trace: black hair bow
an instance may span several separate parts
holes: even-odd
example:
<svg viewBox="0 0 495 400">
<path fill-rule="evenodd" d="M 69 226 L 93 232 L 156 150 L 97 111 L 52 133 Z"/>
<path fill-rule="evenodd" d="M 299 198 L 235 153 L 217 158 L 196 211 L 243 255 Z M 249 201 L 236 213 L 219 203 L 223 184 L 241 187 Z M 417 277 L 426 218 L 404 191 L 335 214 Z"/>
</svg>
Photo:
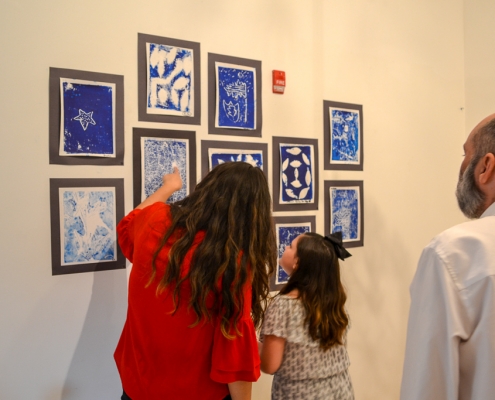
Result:
<svg viewBox="0 0 495 400">
<path fill-rule="evenodd" d="M 333 233 L 324 237 L 324 239 L 332 243 L 333 246 L 337 255 L 337 257 L 343 261 L 347 258 L 353 256 L 344 248 L 342 238 L 342 232 L 338 231 L 338 232 Z"/>
</svg>

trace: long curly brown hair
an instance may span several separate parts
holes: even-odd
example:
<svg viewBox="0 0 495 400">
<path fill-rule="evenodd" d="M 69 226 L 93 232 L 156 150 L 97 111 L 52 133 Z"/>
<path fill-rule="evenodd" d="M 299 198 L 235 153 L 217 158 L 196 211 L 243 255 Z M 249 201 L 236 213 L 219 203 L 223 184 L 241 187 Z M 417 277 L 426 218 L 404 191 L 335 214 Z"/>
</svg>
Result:
<svg viewBox="0 0 495 400">
<path fill-rule="evenodd" d="M 339 262 L 332 244 L 317 233 L 304 233 L 297 242 L 296 256 L 298 260 L 297 267 L 289 279 L 287 284 L 281 289 L 280 294 L 287 294 L 296 289 L 299 293 L 298 297 L 302 302 L 306 312 L 304 324 L 308 327 L 310 336 L 314 341 L 318 341 L 321 348 L 325 351 L 338 344 L 343 344 L 343 337 L 349 322 L 347 314 L 344 307 L 347 297 L 341 282 Z"/>
<path fill-rule="evenodd" d="M 156 262 L 158 255 L 172 234 L 175 240 L 169 252 L 167 268 L 158 285 L 157 292 L 161 292 L 166 288 L 173 288 L 174 312 L 179 307 L 181 298 L 181 284 L 188 279 L 190 283 L 191 295 L 188 306 L 193 309 L 197 318 L 194 326 L 203 320 L 211 320 L 213 315 L 221 315 L 221 331 L 226 338 L 233 338 L 238 334 L 237 325 L 243 310 L 243 287 L 249 279 L 252 283 L 252 318 L 257 328 L 262 321 L 269 291 L 269 276 L 276 266 L 276 244 L 271 211 L 271 199 L 266 178 L 260 169 L 243 162 L 232 162 L 218 165 L 200 182 L 189 196 L 171 205 L 172 222 L 170 227 L 163 237 L 153 256 L 151 282 L 156 278 Z M 205 232 L 204 240 L 199 244 L 192 257 L 190 269 L 186 276 L 181 276 L 181 266 L 185 256 L 192 245 L 195 236 L 200 230 Z M 215 304 L 213 308 L 207 306 L 207 298 L 214 294 Z"/>
</svg>

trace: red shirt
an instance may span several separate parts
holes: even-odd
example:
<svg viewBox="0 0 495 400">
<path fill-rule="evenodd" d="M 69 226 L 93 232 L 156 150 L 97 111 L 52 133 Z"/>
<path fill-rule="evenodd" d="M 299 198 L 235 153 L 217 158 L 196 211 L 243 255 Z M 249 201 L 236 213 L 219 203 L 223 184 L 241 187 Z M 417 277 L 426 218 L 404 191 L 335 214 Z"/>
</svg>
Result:
<svg viewBox="0 0 495 400">
<path fill-rule="evenodd" d="M 151 271 L 152 258 L 160 240 L 171 224 L 170 206 L 158 202 L 144 209 L 131 211 L 117 226 L 119 244 L 124 254 L 133 264 L 129 280 L 128 307 L 126 322 L 114 355 L 125 392 L 134 400 L 166 400 L 184 399 L 221 400 L 229 393 L 227 383 L 238 381 L 256 381 L 260 375 L 260 363 L 254 326 L 251 317 L 251 283 L 245 285 L 243 316 L 237 327 L 242 335 L 230 340 L 223 336 L 220 329 L 220 318 L 215 318 L 210 322 L 201 322 L 194 327 L 190 327 L 196 320 L 196 314 L 186 306 L 190 299 L 190 287 L 187 279 L 181 287 L 180 305 L 174 316 L 169 312 L 173 310 L 171 290 L 167 289 L 157 297 L 156 290 L 165 268 L 167 256 L 173 241 L 169 240 L 162 249 L 156 261 L 157 277 L 153 283 L 146 287 Z M 191 258 L 198 245 L 204 238 L 204 232 L 198 232 L 181 268 L 183 276 L 189 271 Z"/>
</svg>

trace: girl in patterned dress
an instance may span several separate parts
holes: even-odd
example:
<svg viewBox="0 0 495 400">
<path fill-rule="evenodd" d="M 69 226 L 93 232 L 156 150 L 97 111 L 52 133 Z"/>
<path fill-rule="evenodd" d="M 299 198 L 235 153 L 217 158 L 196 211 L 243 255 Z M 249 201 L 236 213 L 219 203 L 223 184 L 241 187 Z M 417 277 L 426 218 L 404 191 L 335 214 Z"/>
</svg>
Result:
<svg viewBox="0 0 495 400">
<path fill-rule="evenodd" d="M 342 246 L 342 236 L 339 232 L 325 237 L 315 233 L 306 233 L 295 238 L 285 250 L 279 262 L 280 266 L 290 275 L 288 282 L 270 304 L 266 312 L 260 338 L 261 370 L 266 373 L 274 375 L 272 386 L 272 400 L 330 400 L 354 400 L 353 390 L 348 370 L 350 362 L 345 346 L 349 320 L 345 308 L 346 294 L 340 280 L 340 270 L 338 258 L 343 260 L 351 255 Z"/>
</svg>

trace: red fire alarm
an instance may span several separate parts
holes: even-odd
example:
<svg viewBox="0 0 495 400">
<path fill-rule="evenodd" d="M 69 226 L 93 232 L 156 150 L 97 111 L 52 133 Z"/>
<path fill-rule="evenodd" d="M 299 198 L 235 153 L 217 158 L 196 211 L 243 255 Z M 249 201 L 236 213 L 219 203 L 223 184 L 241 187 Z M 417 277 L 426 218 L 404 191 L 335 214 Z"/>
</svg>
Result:
<svg viewBox="0 0 495 400">
<path fill-rule="evenodd" d="M 283 71 L 274 70 L 272 71 L 273 83 L 273 93 L 282 94 L 284 93 L 284 90 L 286 85 L 285 72 Z"/>
</svg>

